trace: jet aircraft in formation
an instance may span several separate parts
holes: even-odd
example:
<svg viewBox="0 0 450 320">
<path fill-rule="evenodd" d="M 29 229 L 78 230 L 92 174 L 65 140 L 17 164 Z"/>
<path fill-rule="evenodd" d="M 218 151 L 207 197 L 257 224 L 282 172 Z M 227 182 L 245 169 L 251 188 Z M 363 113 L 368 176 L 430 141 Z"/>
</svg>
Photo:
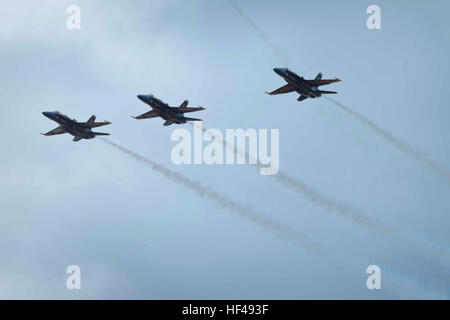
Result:
<svg viewBox="0 0 450 320">
<path fill-rule="evenodd" d="M 109 133 L 92 132 L 92 128 L 98 127 L 111 124 L 111 123 L 107 121 L 101 122 L 95 122 L 96 116 L 92 115 L 87 122 L 78 122 L 74 119 L 71 119 L 67 116 L 63 114 L 58 111 L 52 112 L 43 112 L 43 115 L 52 120 L 58 123 L 60 126 L 42 135 L 48 136 L 57 135 L 67 133 L 71 134 L 74 138 L 73 141 L 76 142 L 82 139 L 92 139 L 96 136 L 103 135 L 101 136 L 109 135 Z"/>
<path fill-rule="evenodd" d="M 296 100 L 300 101 L 304 100 L 308 98 L 315 98 L 319 97 L 323 94 L 335 94 L 338 92 L 332 91 L 327 91 L 319 90 L 318 86 L 326 85 L 332 83 L 342 81 L 338 78 L 332 79 L 322 79 L 322 73 L 320 73 L 312 80 L 307 80 L 300 76 L 295 73 L 287 68 L 273 68 L 274 72 L 284 79 L 287 83 L 287 84 L 271 92 L 266 92 L 267 94 L 272 95 L 282 94 L 292 92 L 296 92 L 300 94 L 299 98 Z"/>
<path fill-rule="evenodd" d="M 206 109 L 203 107 L 186 107 L 190 101 L 186 100 L 178 107 L 171 107 L 171 106 L 152 95 L 138 95 L 137 97 L 142 101 L 150 106 L 152 110 L 141 115 L 133 118 L 138 119 L 143 119 L 159 117 L 163 118 L 165 121 L 163 125 L 168 126 L 172 124 L 183 124 L 189 121 L 202 121 L 201 119 L 185 117 L 184 113 L 199 111 Z"/>
<path fill-rule="evenodd" d="M 320 73 L 312 80 L 307 80 L 287 68 L 274 68 L 273 70 L 288 83 L 282 87 L 267 94 L 274 95 L 292 92 L 297 92 L 301 96 L 296 100 L 301 101 L 308 98 L 315 98 L 319 97 L 323 94 L 335 94 L 338 92 L 318 90 L 320 86 L 342 81 L 338 78 L 332 79 L 322 79 L 322 73 Z M 138 95 L 137 97 L 143 102 L 150 106 L 152 110 L 132 118 L 139 119 L 143 119 L 159 117 L 165 120 L 163 126 L 168 126 L 172 124 L 183 124 L 189 121 L 201 121 L 201 119 L 185 117 L 185 113 L 200 111 L 206 109 L 203 107 L 188 107 L 188 100 L 186 100 L 178 107 L 173 107 L 152 95 Z M 71 119 L 58 111 L 52 112 L 43 112 L 43 115 L 59 124 L 60 126 L 42 135 L 49 136 L 68 133 L 75 137 L 72 140 L 76 142 L 82 139 L 91 139 L 101 135 L 109 135 L 109 133 L 92 132 L 92 128 L 112 124 L 108 121 L 100 122 L 95 122 L 96 116 L 94 115 L 86 122 L 77 122 L 75 119 Z"/>
</svg>

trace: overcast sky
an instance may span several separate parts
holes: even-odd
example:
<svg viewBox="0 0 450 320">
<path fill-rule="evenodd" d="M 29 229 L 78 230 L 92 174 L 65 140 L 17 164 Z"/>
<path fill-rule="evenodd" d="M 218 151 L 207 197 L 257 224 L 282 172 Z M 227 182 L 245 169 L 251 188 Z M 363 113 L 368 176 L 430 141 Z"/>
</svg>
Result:
<svg viewBox="0 0 450 320">
<path fill-rule="evenodd" d="M 333 97 L 428 156 L 442 167 L 450 170 L 448 89 L 450 36 L 449 2 L 399 1 L 235 1 L 266 37 L 266 42 L 228 0 L 162 1 L 16 1 L 0 2 L 0 90 L 2 155 L 0 159 L 0 298 L 78 299 L 83 298 L 185 299 L 446 298 L 450 295 L 450 182 L 400 150 L 326 99 L 309 99 L 299 103 L 295 93 L 270 97 L 264 94 L 285 84 L 271 69 L 285 66 L 310 79 L 322 71 L 325 78 L 339 77 L 343 81 L 326 87 L 339 93 Z M 148 107 L 136 98 L 136 94 L 152 94 L 177 107 L 184 99 L 207 108 L 197 114 L 205 128 L 230 129 L 280 129 L 280 169 L 314 188 L 318 193 L 347 205 L 391 231 L 387 232 L 367 228 L 278 184 L 272 177 L 262 176 L 250 165 L 174 165 L 171 161 L 171 133 L 178 126 L 162 127 L 163 119 L 134 120 L 129 117 L 149 111 Z M 113 124 L 96 131 L 111 132 L 110 139 L 294 229 L 325 250 L 309 250 L 218 205 L 169 180 L 98 139 L 72 142 L 69 135 L 46 137 L 40 135 L 58 126 L 40 113 L 56 110 L 84 122 L 94 113 L 99 121 L 108 120 Z M 82 290 L 67 290 L 65 272 L 68 265 L 80 265 L 82 277 Z M 380 266 L 382 274 L 381 290 L 366 289 L 366 267 L 372 264 Z M 381 7 L 381 30 L 366 29 L 366 8 L 373 3 Z M 81 7 L 81 30 L 68 30 L 66 9 L 71 3 Z"/>
</svg>

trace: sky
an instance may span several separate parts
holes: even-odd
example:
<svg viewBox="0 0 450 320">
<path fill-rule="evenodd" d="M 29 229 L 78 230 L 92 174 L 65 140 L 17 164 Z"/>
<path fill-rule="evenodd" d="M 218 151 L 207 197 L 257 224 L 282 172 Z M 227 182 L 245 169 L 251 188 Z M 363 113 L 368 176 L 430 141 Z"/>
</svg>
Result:
<svg viewBox="0 0 450 320">
<path fill-rule="evenodd" d="M 277 1 L 235 0 L 242 13 L 228 0 L 162 1 L 17 1 L 0 3 L 0 66 L 1 144 L 3 148 L 0 160 L 0 299 L 447 299 L 450 295 L 450 182 L 325 98 L 296 101 L 296 93 L 274 96 L 263 94 L 285 84 L 272 68 L 287 67 L 308 79 L 323 71 L 324 78 L 338 77 L 343 81 L 326 87 L 339 93 L 332 97 L 414 148 L 448 171 L 450 167 L 449 91 L 446 87 L 449 76 L 450 23 L 445 15 L 450 8 L 449 1 L 435 1 L 433 7 L 422 1 Z M 203 119 L 203 128 L 232 129 L 280 129 L 280 171 L 302 182 L 324 198 L 344 205 L 383 228 L 367 227 L 326 206 L 278 183 L 277 177 L 263 176 L 250 165 L 173 165 L 171 133 L 177 128 L 194 129 L 189 125 L 163 127 L 161 119 L 134 120 L 129 117 L 150 111 L 138 98 L 136 94 L 152 94 L 177 107 L 184 99 L 207 108 L 195 115 Z M 113 124 L 96 131 L 111 132 L 110 140 L 262 215 L 297 232 L 322 249 L 309 249 L 214 202 L 96 138 L 73 143 L 69 135 L 46 137 L 40 135 L 58 126 L 41 113 L 56 110 L 84 122 L 93 114 Z M 66 289 L 66 267 L 77 264 L 81 270 L 81 290 Z M 366 27 L 367 7 L 376 3 L 381 9 L 381 30 L 370 30 Z M 376 264 L 381 270 L 381 290 L 367 290 L 367 266 Z M 68 5 L 78 5 L 81 10 L 81 29 L 69 30 L 66 26 Z"/>
</svg>

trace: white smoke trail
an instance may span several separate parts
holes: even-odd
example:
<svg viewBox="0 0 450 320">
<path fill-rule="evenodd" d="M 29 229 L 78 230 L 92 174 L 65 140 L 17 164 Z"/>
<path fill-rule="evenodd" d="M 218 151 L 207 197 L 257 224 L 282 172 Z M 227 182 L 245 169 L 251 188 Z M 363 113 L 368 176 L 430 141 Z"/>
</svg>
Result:
<svg viewBox="0 0 450 320">
<path fill-rule="evenodd" d="M 291 64 L 290 60 L 283 52 L 278 46 L 271 42 L 269 38 L 263 30 L 256 25 L 250 17 L 245 14 L 245 13 L 240 7 L 234 0 L 229 0 L 230 2 L 236 10 L 241 16 L 248 24 L 259 36 L 266 44 L 267 46 L 271 48 L 274 53 L 281 59 L 283 63 L 287 64 Z"/>
<path fill-rule="evenodd" d="M 368 229 L 375 230 L 401 241 L 419 248 L 441 264 L 446 267 L 450 266 L 450 254 L 448 248 L 435 243 L 429 240 L 412 233 L 391 228 L 366 216 L 354 208 L 346 204 L 334 200 L 319 192 L 304 182 L 280 170 L 276 175 L 268 176 L 272 178 L 281 185 L 293 191 L 302 195 L 311 202 L 326 208 L 331 211 L 335 212 L 342 216 L 350 219 L 359 225 Z M 238 149 L 236 145 L 228 142 L 222 138 L 212 135 L 204 128 L 195 123 L 190 123 L 215 139 L 220 140 L 224 147 L 248 159 L 249 163 L 255 168 L 259 170 L 262 166 L 258 160 L 251 162 L 249 152 Z"/>
<path fill-rule="evenodd" d="M 442 177 L 450 181 L 450 171 L 442 167 L 438 164 L 429 159 L 426 155 L 404 142 L 394 136 L 389 132 L 387 130 L 383 129 L 371 121 L 360 114 L 334 99 L 329 97 L 325 97 L 346 112 L 352 116 L 364 125 L 382 137 L 388 142 L 394 146 L 399 150 L 410 156 L 416 160 L 429 168 Z"/>
<path fill-rule="evenodd" d="M 349 218 L 359 225 L 373 229 L 377 229 L 384 232 L 391 232 L 392 230 L 370 219 L 350 206 L 332 199 L 316 191 L 304 182 L 287 174 L 286 172 L 279 171 L 277 175 L 272 176 L 277 182 L 293 191 L 300 193 L 312 202 L 320 205 L 345 217 Z"/>
<path fill-rule="evenodd" d="M 355 259 L 350 255 L 335 249 L 331 251 L 310 241 L 307 237 L 294 230 L 275 221 L 247 206 L 242 205 L 230 199 L 226 196 L 212 190 L 190 179 L 128 149 L 109 140 L 100 137 L 99 139 L 112 146 L 161 174 L 173 182 L 178 183 L 188 188 L 194 192 L 199 196 L 214 202 L 236 214 L 249 220 L 257 224 L 266 229 L 272 230 L 277 234 L 292 241 L 307 250 L 324 258 L 335 266 L 336 270 L 347 268 L 343 263 L 350 263 L 350 267 L 357 272 L 355 268 Z M 433 288 L 429 287 L 425 290 L 418 286 L 417 281 L 405 275 L 398 277 L 394 277 L 392 281 L 396 281 L 396 285 L 388 289 L 398 293 L 401 297 L 405 295 L 403 284 L 408 284 L 407 290 L 411 292 L 410 283 L 415 283 L 414 289 L 419 293 L 421 298 L 429 298 L 442 297 L 442 295 Z"/>
<path fill-rule="evenodd" d="M 317 244 L 311 242 L 306 236 L 291 228 L 271 219 L 265 215 L 248 206 L 236 202 L 226 196 L 215 191 L 198 183 L 151 160 L 109 140 L 102 138 L 98 138 L 103 141 L 144 164 L 173 182 L 183 185 L 201 197 L 210 200 L 234 213 L 263 227 L 271 230 L 283 237 L 293 241 L 306 249 L 315 253 L 323 253 L 323 249 Z"/>
<path fill-rule="evenodd" d="M 392 231 L 367 217 L 366 217 L 355 209 L 347 205 L 334 200 L 318 192 L 304 182 L 280 170 L 277 174 L 270 177 L 283 186 L 295 192 L 300 194 L 313 203 L 318 204 L 345 217 L 349 218 L 359 225 L 373 229 L 377 229 L 386 232 Z M 239 150 L 236 145 L 230 143 L 219 137 L 211 136 L 207 129 L 192 123 L 190 124 L 200 129 L 205 133 L 218 140 L 227 148 L 235 153 L 240 155 L 246 159 L 249 159 L 249 163 L 255 168 L 259 170 L 263 167 L 258 159 L 250 161 L 250 156 L 248 152 L 243 150 Z"/>
</svg>

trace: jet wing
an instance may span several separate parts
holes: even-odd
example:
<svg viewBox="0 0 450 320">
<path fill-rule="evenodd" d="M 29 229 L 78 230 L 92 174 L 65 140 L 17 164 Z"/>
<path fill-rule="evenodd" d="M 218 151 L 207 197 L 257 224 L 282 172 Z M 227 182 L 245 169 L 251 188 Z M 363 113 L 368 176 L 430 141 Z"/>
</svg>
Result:
<svg viewBox="0 0 450 320">
<path fill-rule="evenodd" d="M 172 111 L 173 109 L 176 113 L 177 112 L 185 113 L 198 111 L 205 110 L 205 108 L 203 107 L 172 107 Z"/>
<path fill-rule="evenodd" d="M 135 119 L 141 119 L 152 118 L 159 117 L 159 114 L 154 110 L 148 112 L 143 114 L 136 117 L 132 116 Z"/>
<path fill-rule="evenodd" d="M 107 125 L 111 124 L 111 122 L 107 121 L 103 121 L 105 122 L 88 122 L 83 125 L 84 127 L 89 128 L 94 128 Z"/>
<path fill-rule="evenodd" d="M 286 84 L 286 85 L 275 90 L 271 92 L 266 92 L 267 94 L 272 95 L 282 94 L 291 92 L 295 91 L 295 89 L 292 85 L 288 84 Z"/>
<path fill-rule="evenodd" d="M 305 80 L 309 85 L 314 86 L 320 86 L 329 84 L 337 82 L 340 82 L 341 80 L 337 78 L 333 79 L 329 79 L 319 80 Z"/>
<path fill-rule="evenodd" d="M 58 127 L 44 134 L 41 133 L 42 135 L 49 136 L 62 134 L 66 133 L 65 129 L 61 126 Z"/>
</svg>

